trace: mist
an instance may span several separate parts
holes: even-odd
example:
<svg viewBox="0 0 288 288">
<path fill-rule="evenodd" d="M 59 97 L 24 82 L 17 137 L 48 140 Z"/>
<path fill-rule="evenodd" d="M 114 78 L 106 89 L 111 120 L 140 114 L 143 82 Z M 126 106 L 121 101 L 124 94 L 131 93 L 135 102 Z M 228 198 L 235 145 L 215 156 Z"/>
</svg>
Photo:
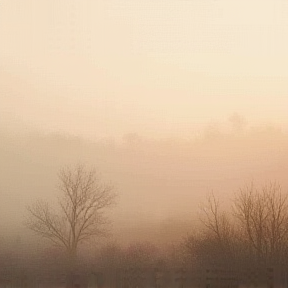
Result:
<svg viewBox="0 0 288 288">
<path fill-rule="evenodd" d="M 288 133 L 275 126 L 264 125 L 255 127 L 247 125 L 240 132 L 231 121 L 227 120 L 226 130 L 209 126 L 195 137 L 188 139 L 175 138 L 147 139 L 136 133 L 124 135 L 121 141 L 110 139 L 89 140 L 67 134 L 24 133 L 20 135 L 1 131 L 1 219 L 2 235 L 21 234 L 27 206 L 35 199 L 46 199 L 53 204 L 59 195 L 58 182 L 58 172 L 63 167 L 83 164 L 96 168 L 102 180 L 112 184 L 115 188 L 119 197 L 111 215 L 113 226 L 113 237 L 124 243 L 134 240 L 150 240 L 158 243 L 178 241 L 190 231 L 197 223 L 199 209 L 206 199 L 207 195 L 213 191 L 218 196 L 229 206 L 229 202 L 241 187 L 253 182 L 261 185 L 276 181 L 282 184 L 283 190 L 287 189 L 287 149 Z"/>
<path fill-rule="evenodd" d="M 287 279 L 288 263 L 288 178 L 288 124 L 287 120 L 288 66 L 288 4 L 281 0 L 189 1 L 171 0 L 144 1 L 132 0 L 81 0 L 42 1 L 0 0 L 0 230 L 0 285 L 17 287 L 62 286 L 69 288 L 79 286 L 72 278 L 78 273 L 86 281 L 93 274 L 98 287 L 113 287 L 121 282 L 130 287 L 170 287 L 167 282 L 182 288 L 185 274 L 189 269 L 203 280 L 200 284 L 190 279 L 193 287 L 224 286 L 209 282 L 206 273 L 212 267 L 232 268 L 240 275 L 247 268 L 262 275 L 267 285 L 267 269 L 273 266 L 275 279 Z M 140 269 L 150 279 L 144 286 L 122 282 Z M 251 280 L 230 273 L 240 286 L 249 286 Z"/>
</svg>

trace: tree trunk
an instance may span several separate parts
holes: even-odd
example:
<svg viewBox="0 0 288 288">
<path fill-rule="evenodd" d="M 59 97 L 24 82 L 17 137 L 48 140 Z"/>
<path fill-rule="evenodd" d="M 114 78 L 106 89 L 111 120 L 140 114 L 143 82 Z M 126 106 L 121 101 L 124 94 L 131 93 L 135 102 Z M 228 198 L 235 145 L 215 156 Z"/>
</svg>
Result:
<svg viewBox="0 0 288 288">
<path fill-rule="evenodd" d="M 72 249 L 71 251 L 68 251 L 68 256 L 67 271 L 66 284 L 66 288 L 70 288 L 79 287 L 78 284 L 76 277 L 77 275 L 77 258 L 76 249 Z"/>
</svg>

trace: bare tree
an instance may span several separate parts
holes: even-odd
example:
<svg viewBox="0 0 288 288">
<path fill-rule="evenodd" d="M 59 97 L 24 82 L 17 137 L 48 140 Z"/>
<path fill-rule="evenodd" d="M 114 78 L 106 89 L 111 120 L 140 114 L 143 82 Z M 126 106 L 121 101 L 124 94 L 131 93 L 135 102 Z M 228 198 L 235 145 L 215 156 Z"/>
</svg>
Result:
<svg viewBox="0 0 288 288">
<path fill-rule="evenodd" d="M 210 195 L 208 195 L 206 204 L 202 208 L 202 216 L 200 219 L 202 223 L 206 229 L 206 236 L 202 237 L 202 241 L 196 241 L 191 238 L 192 242 L 201 242 L 207 248 L 210 244 L 214 242 L 213 247 L 215 253 L 216 253 L 216 249 L 223 259 L 222 260 L 231 262 L 234 258 L 235 250 L 235 240 L 236 232 L 233 224 L 226 213 L 221 209 L 219 200 L 215 196 L 212 192 Z M 198 250 L 202 248 L 198 244 Z"/>
<path fill-rule="evenodd" d="M 212 192 L 207 198 L 207 202 L 205 206 L 201 209 L 205 217 L 200 218 L 201 221 L 208 230 L 214 235 L 221 245 L 225 246 L 225 249 L 227 249 L 227 245 L 234 235 L 234 229 L 232 224 L 227 215 L 224 211 L 221 211 L 220 203 Z"/>
<path fill-rule="evenodd" d="M 200 219 L 204 227 L 204 233 L 198 234 L 194 232 L 184 240 L 184 250 L 186 254 L 186 262 L 190 261 L 193 265 L 222 264 L 236 267 L 256 267 L 260 269 L 266 269 L 267 265 L 278 266 L 287 265 L 288 247 L 288 197 L 287 193 L 283 193 L 280 184 L 273 183 L 257 188 L 252 183 L 239 191 L 232 202 L 234 210 L 231 217 L 221 209 L 221 202 L 212 194 L 208 196 L 207 201 L 202 208 L 202 216 Z"/>
<path fill-rule="evenodd" d="M 250 255 L 255 254 L 256 258 L 259 263 L 267 263 L 267 261 L 279 262 L 280 258 L 284 256 L 288 242 L 288 200 L 287 195 L 282 193 L 280 184 L 272 183 L 261 188 L 262 189 L 258 189 L 252 184 L 241 189 L 234 202 L 235 210 L 235 214 L 239 220 L 242 229 L 250 250 Z"/>
<path fill-rule="evenodd" d="M 70 168 L 62 169 L 59 174 L 60 185 L 59 187 L 62 194 L 58 199 L 59 209 L 58 213 L 54 212 L 50 206 L 45 202 L 39 201 L 28 207 L 29 217 L 28 216 L 27 226 L 39 235 L 50 240 L 55 244 L 64 247 L 67 252 L 71 262 L 75 262 L 78 247 L 81 243 L 94 237 L 104 235 L 106 232 L 107 217 L 105 215 L 105 210 L 113 204 L 116 196 L 112 187 L 101 183 L 97 177 L 94 170 L 88 170 L 82 166 L 78 166 L 74 169 Z"/>
<path fill-rule="evenodd" d="M 268 244 L 270 256 L 270 260 L 274 260 L 284 256 L 285 255 L 288 242 L 288 195 L 282 193 L 280 184 L 275 183 L 263 187 L 263 192 L 267 198 L 267 203 L 269 211 L 269 216 L 267 220 L 268 232 L 267 230 L 268 238 Z"/>
</svg>

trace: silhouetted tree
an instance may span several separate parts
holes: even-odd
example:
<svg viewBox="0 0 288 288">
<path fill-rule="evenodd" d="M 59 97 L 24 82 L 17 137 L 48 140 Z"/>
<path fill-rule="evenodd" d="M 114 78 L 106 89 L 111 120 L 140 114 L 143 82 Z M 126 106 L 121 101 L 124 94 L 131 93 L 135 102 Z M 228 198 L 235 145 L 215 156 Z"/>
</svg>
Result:
<svg viewBox="0 0 288 288">
<path fill-rule="evenodd" d="M 217 265 L 219 264 L 237 268 L 242 267 L 250 267 L 262 269 L 268 266 L 279 266 L 287 265 L 288 247 L 288 197 L 287 193 L 283 193 L 279 184 L 273 183 L 257 188 L 252 184 L 241 189 L 236 195 L 232 203 L 234 211 L 230 211 L 230 216 L 220 209 L 220 201 L 212 194 L 208 197 L 207 202 L 202 209 L 202 223 L 204 227 L 202 234 L 196 231 L 184 239 L 183 244 L 185 253 L 184 257 L 186 262 L 198 266 Z"/>
<path fill-rule="evenodd" d="M 252 184 L 241 189 L 234 202 L 235 204 L 235 213 L 240 223 L 245 238 L 244 238 L 248 245 L 250 255 L 254 254 L 257 261 L 266 264 L 279 262 L 286 258 L 285 254 L 287 250 L 288 240 L 288 195 L 283 193 L 279 184 L 274 183 L 264 186 L 260 189 L 258 189 Z"/>
<path fill-rule="evenodd" d="M 221 210 L 220 203 L 218 199 L 217 200 L 215 196 L 212 192 L 207 198 L 207 202 L 202 208 L 203 216 L 201 220 L 204 225 L 206 229 L 206 233 L 205 242 L 209 239 L 208 243 L 215 243 L 212 245 L 216 248 L 217 246 L 224 257 L 225 256 L 228 259 L 232 260 L 235 252 L 235 235 L 236 233 L 235 228 L 231 221 L 225 212 Z"/>
<path fill-rule="evenodd" d="M 101 183 L 97 177 L 94 170 L 88 170 L 82 166 L 78 166 L 73 169 L 69 168 L 61 170 L 59 175 L 60 185 L 59 187 L 62 194 L 58 201 L 59 207 L 59 212 L 55 213 L 47 203 L 42 201 L 38 201 L 32 205 L 28 207 L 29 217 L 27 223 L 28 227 L 39 235 L 52 241 L 54 244 L 62 246 L 67 252 L 69 259 L 70 269 L 74 269 L 77 251 L 79 244 L 96 236 L 102 236 L 106 234 L 107 217 L 105 217 L 105 210 L 114 203 L 115 197 L 112 187 Z"/>
</svg>

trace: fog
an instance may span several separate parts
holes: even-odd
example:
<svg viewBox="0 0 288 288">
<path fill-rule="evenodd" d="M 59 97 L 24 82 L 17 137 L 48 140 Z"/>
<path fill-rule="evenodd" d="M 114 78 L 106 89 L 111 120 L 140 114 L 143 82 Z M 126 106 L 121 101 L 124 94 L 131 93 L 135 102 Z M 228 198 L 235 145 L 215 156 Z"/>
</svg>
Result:
<svg viewBox="0 0 288 288">
<path fill-rule="evenodd" d="M 49 2 L 30 0 L 29 5 L 19 0 L 1 0 L 0 33 L 1 40 L 0 53 L 1 96 L 0 119 L 6 126 L 21 130 L 31 128 L 46 132 L 61 132 L 92 138 L 115 137 L 119 139 L 123 134 L 136 132 L 147 138 L 178 137 L 190 137 L 192 131 L 209 123 L 225 121 L 235 111 L 254 124 L 271 122 L 280 125 L 287 124 L 287 68 L 288 64 L 287 15 L 288 6 L 285 1 L 260 0 L 250 1 L 238 1 L 232 4 L 225 0 L 204 2 L 200 0 L 192 1 L 132 1 L 127 0 L 115 1 L 55 1 Z"/>
<path fill-rule="evenodd" d="M 261 265 L 279 265 L 287 279 L 288 253 L 288 219 L 288 125 L 287 117 L 288 97 L 288 1 L 276 0 L 190 0 L 144 0 L 78 0 L 44 1 L 0 0 L 0 266 L 0 284 L 11 282 L 18 287 L 24 278 L 52 286 L 65 274 L 74 275 L 78 264 L 82 272 L 102 270 L 108 280 L 113 278 L 114 285 L 117 281 L 111 275 L 120 269 L 138 266 L 147 269 L 161 264 L 169 278 L 169 265 L 206 269 L 209 265 L 223 265 L 226 269 Z M 78 186 L 60 170 L 66 168 L 78 167 L 95 168 L 99 180 L 112 186 L 117 195 L 115 204 L 107 200 L 108 237 L 94 237 L 88 245 L 78 246 L 83 230 L 105 221 L 98 202 L 93 202 L 85 189 L 90 186 L 85 173 L 74 176 L 84 175 Z M 264 234 L 259 236 L 257 224 L 251 231 L 248 216 L 241 214 L 241 205 L 235 208 L 236 198 L 242 196 L 242 204 L 248 199 Z M 66 216 L 61 218 L 52 213 L 59 211 L 61 175 L 74 193 L 62 209 Z M 62 250 L 56 249 L 49 241 L 56 229 Z M 79 213 L 71 209 L 73 202 L 83 205 Z M 38 199 L 48 202 L 52 210 L 40 205 Z M 208 204 L 210 209 L 203 221 L 203 207 Z M 268 217 L 258 220 L 262 207 Z M 39 214 L 46 222 L 46 226 L 36 221 Z M 277 202 L 280 216 L 273 217 Z M 73 225 L 71 219 L 80 219 L 82 224 Z M 208 217 L 216 211 L 215 223 Z M 29 214 L 36 222 L 28 224 Z M 90 199 L 94 204 L 89 205 L 83 199 Z M 243 187 L 252 187 L 249 194 Z M 281 216 L 281 220 L 275 227 L 275 222 Z M 220 223 L 220 231 L 214 229 Z M 1 266 L 5 258 L 10 259 Z"/>
<path fill-rule="evenodd" d="M 23 231 L 23 219 L 27 216 L 26 206 L 32 203 L 36 198 L 48 200 L 54 205 L 60 192 L 57 188 L 59 184 L 58 173 L 62 167 L 74 166 L 80 163 L 96 168 L 102 181 L 113 184 L 118 195 L 117 204 L 111 211 L 113 238 L 125 243 L 133 240 L 169 241 L 177 241 L 197 225 L 199 208 L 206 200 L 206 196 L 212 191 L 223 200 L 224 208 L 242 187 L 252 182 L 261 185 L 276 181 L 280 183 L 285 191 L 287 190 L 288 140 L 287 132 L 275 126 L 264 125 L 255 127 L 248 126 L 239 131 L 231 121 L 227 119 L 227 130 L 209 126 L 201 132 L 198 137 L 187 140 L 178 138 L 149 139 L 137 134 L 124 135 L 122 140 L 102 139 L 91 141 L 66 134 L 23 133 L 19 135 L 1 131 L 1 219 L 2 235 L 12 233 L 15 237 Z"/>
</svg>

